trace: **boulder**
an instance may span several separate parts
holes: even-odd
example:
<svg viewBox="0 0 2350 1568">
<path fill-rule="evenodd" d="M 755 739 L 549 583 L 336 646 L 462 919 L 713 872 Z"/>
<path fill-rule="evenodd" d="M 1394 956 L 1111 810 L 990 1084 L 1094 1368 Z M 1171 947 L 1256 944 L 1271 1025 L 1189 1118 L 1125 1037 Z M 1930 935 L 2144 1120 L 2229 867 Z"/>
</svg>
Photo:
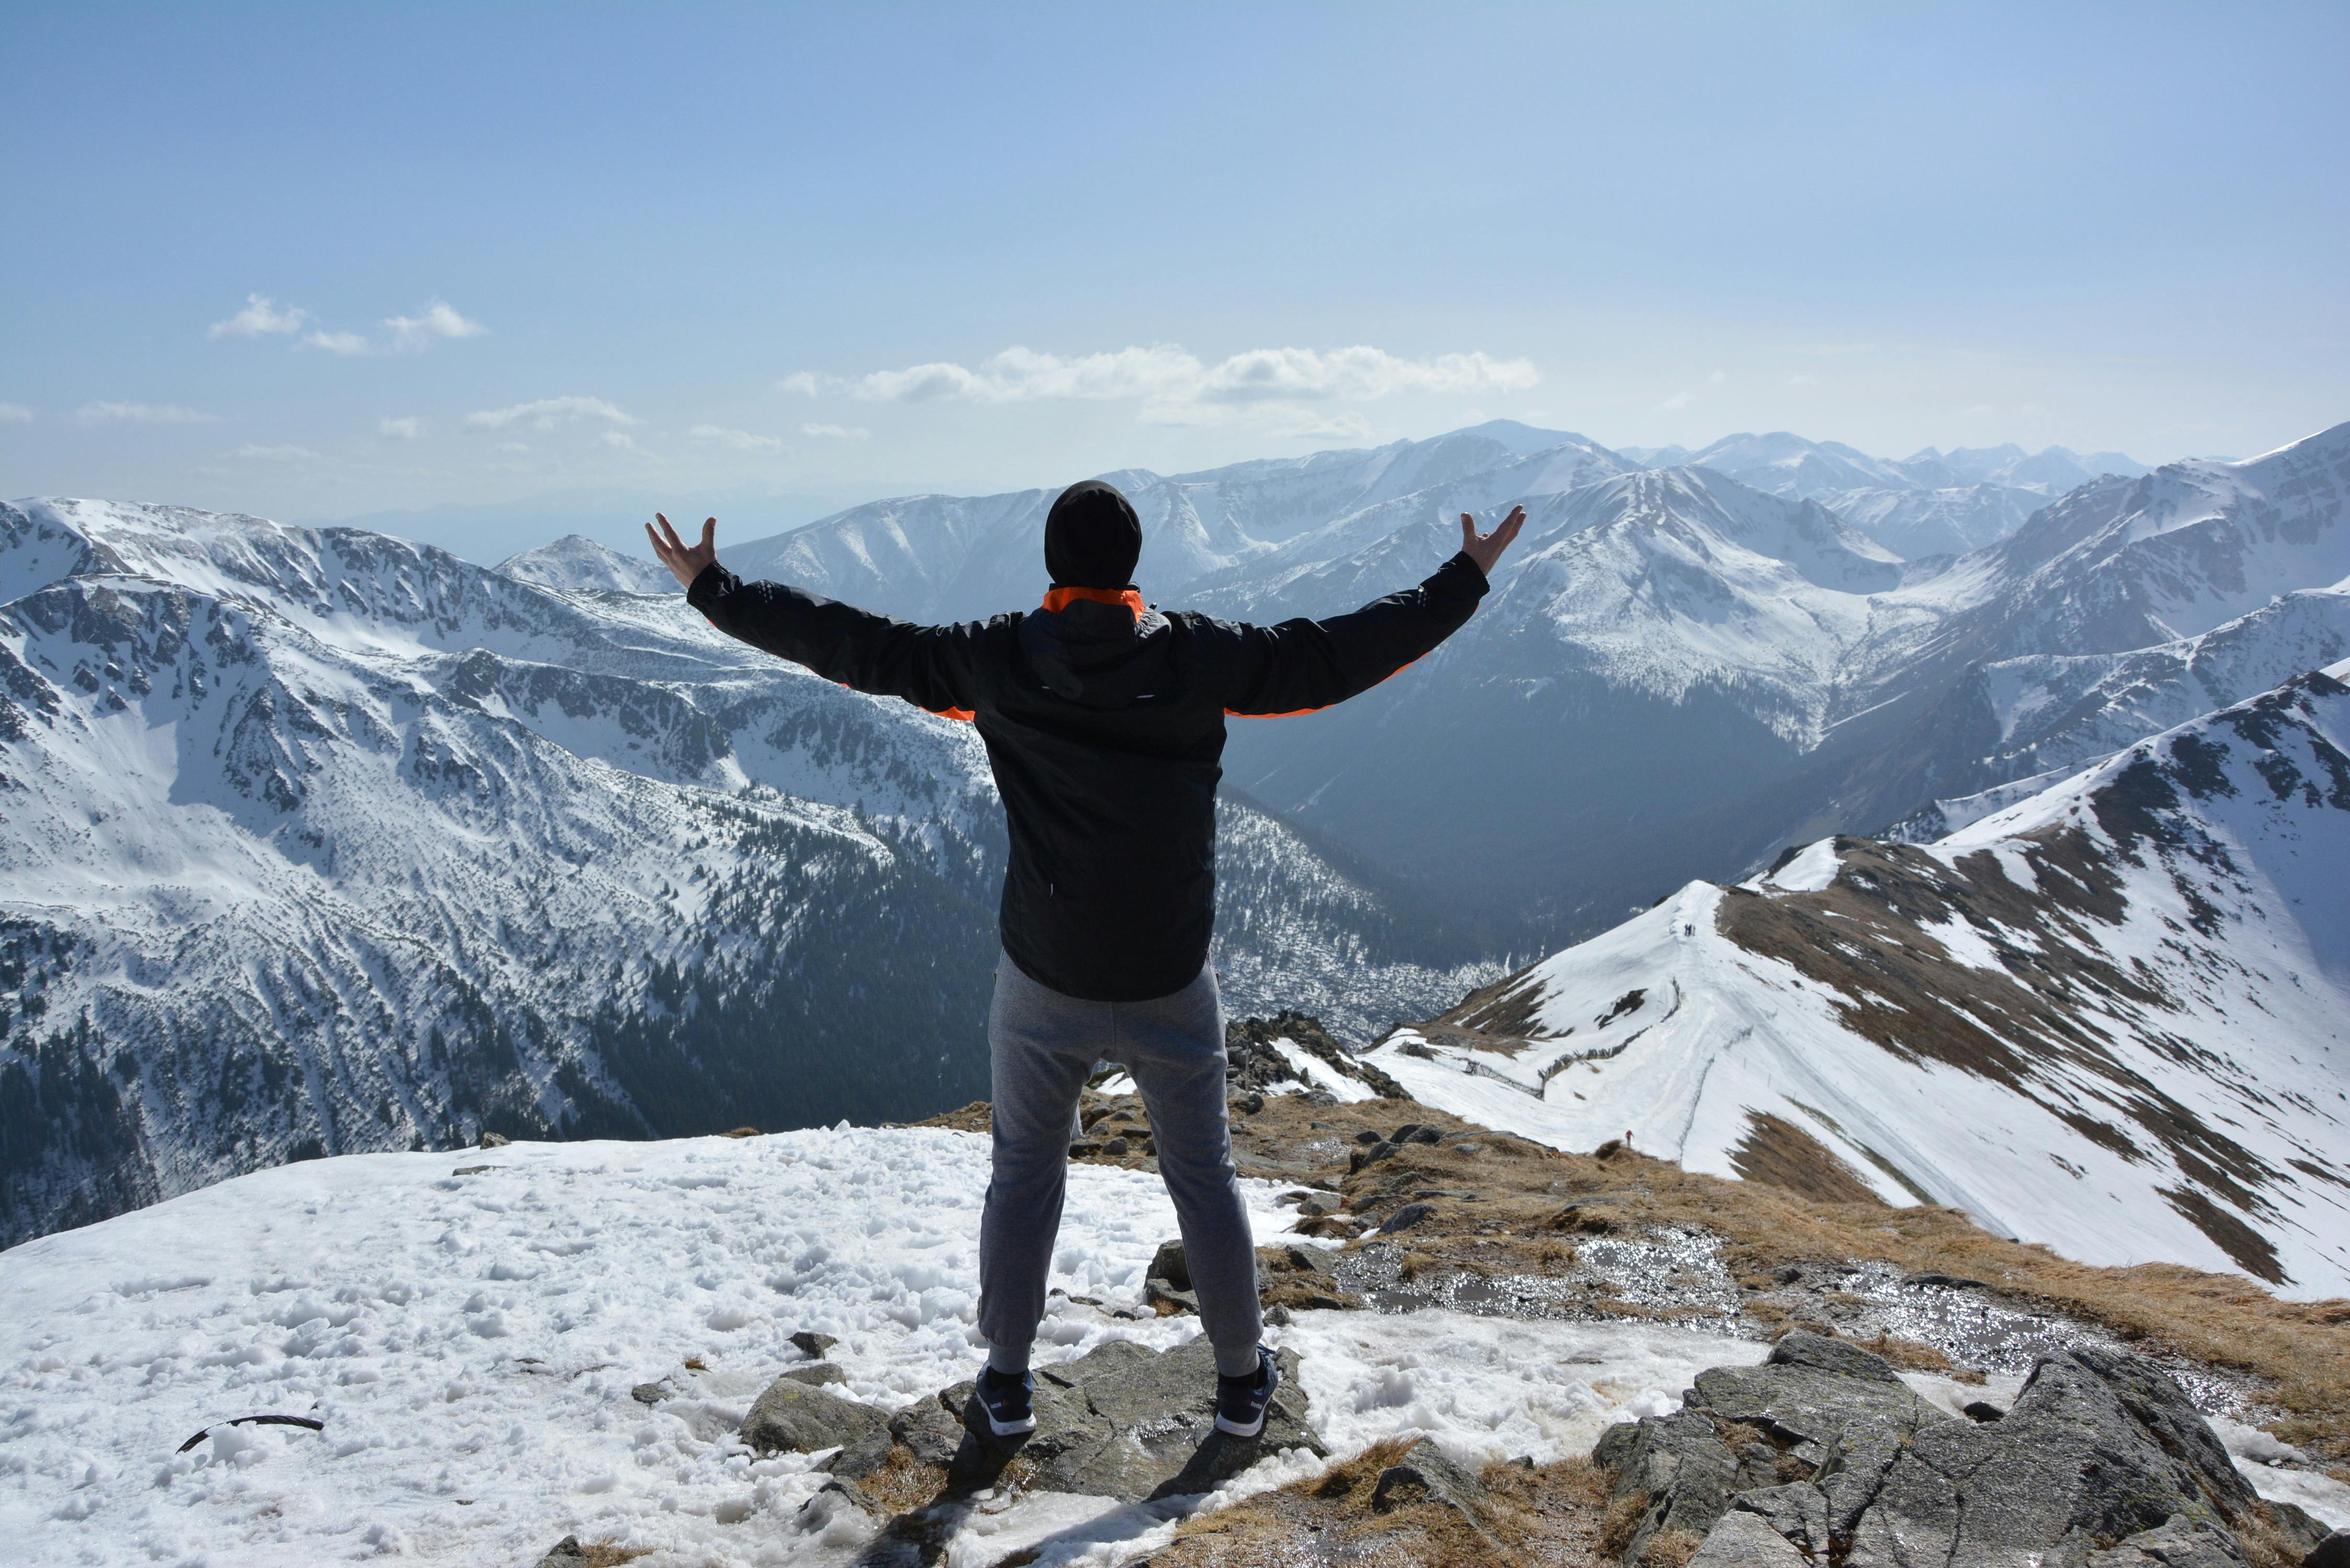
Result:
<svg viewBox="0 0 2350 1568">
<path fill-rule="evenodd" d="M 888 1416 L 875 1407 L 848 1400 L 800 1382 L 787 1374 L 774 1380 L 754 1404 L 739 1430 L 743 1440 L 759 1453 L 806 1452 L 852 1444 L 887 1430 Z"/>
<path fill-rule="evenodd" d="M 1378 1227 L 1380 1233 L 1385 1234 L 1404 1231 L 1427 1220 L 1436 1212 L 1430 1203 L 1414 1201 L 1402 1205 Z"/>
<path fill-rule="evenodd" d="M 840 1341 L 835 1336 L 813 1331 L 804 1330 L 793 1333 L 789 1337 L 789 1342 L 811 1358 L 821 1358 Z"/>
<path fill-rule="evenodd" d="M 2131 1536 L 2109 1549 L 2092 1552 L 2087 1559 L 2090 1568 L 2244 1568 L 2247 1561 L 2234 1537 L 2225 1532 L 2190 1523 L 2182 1516 L 2175 1516 L 2162 1526 Z"/>
<path fill-rule="evenodd" d="M 551 1548 L 539 1561 L 536 1568 L 588 1568 L 590 1560 L 576 1535 L 567 1535 Z"/>
<path fill-rule="evenodd" d="M 1383 1513 L 1398 1508 L 1429 1501 L 1451 1510 L 1482 1538 L 1501 1548 L 1478 1515 L 1475 1504 L 1486 1496 L 1486 1489 L 1476 1476 L 1451 1459 L 1430 1438 L 1422 1437 L 1378 1474 L 1370 1501 L 1374 1511 Z"/>
<path fill-rule="evenodd" d="M 1805 1568 L 1811 1560 L 1752 1512 L 1733 1511 L 1725 1514 L 1707 1535 L 1696 1553 L 1689 1560 L 1688 1568 Z"/>
<path fill-rule="evenodd" d="M 836 1364 L 820 1362 L 790 1368 L 780 1374 L 781 1377 L 810 1386 L 819 1387 L 846 1382 L 846 1373 Z"/>
<path fill-rule="evenodd" d="M 915 1403 L 848 1445 L 823 1467 L 847 1482 L 883 1469 L 894 1449 L 904 1448 L 917 1462 L 947 1470 L 948 1487 L 989 1485 L 1015 1456 L 1030 1468 L 1024 1487 L 1137 1501 L 1206 1492 L 1272 1452 L 1295 1447 L 1318 1456 L 1326 1452 L 1307 1424 L 1308 1401 L 1297 1386 L 1295 1353 L 1280 1353 L 1284 1385 L 1274 1400 L 1262 1435 L 1240 1439 L 1213 1429 L 1215 1373 L 1212 1349 L 1202 1336 L 1162 1354 L 1126 1341 L 1109 1341 L 1078 1360 L 1035 1370 L 1034 1402 L 1038 1429 L 1022 1438 L 997 1439 L 986 1434 L 967 1381 Z"/>
<path fill-rule="evenodd" d="M 1678 1528 L 1707 1538 L 1705 1561 L 1771 1563 L 1762 1530 L 1802 1561 L 1834 1561 L 1856 1568 L 1927 1562 L 1960 1563 L 2064 1563 L 2117 1568 L 2156 1563 L 2216 1568 L 2246 1561 L 2237 1532 L 2258 1519 L 2273 1530 L 2279 1510 L 2261 1503 L 2184 1392 L 2155 1362 L 2117 1348 L 2089 1345 L 2042 1359 L 2011 1408 L 1989 1423 L 1952 1418 L 1914 1396 L 1883 1359 L 1845 1342 L 1803 1332 L 1786 1335 L 1762 1367 L 1711 1369 L 1699 1375 L 1679 1413 L 1609 1429 L 1593 1457 L 1615 1474 L 1617 1497 L 1639 1499 L 1642 1511 L 1624 1561 L 1638 1565 L 1659 1532 Z"/>
<path fill-rule="evenodd" d="M 2350 1568 L 2350 1529 L 2334 1531 L 2324 1538 L 2305 1558 L 2303 1568 Z"/>
</svg>

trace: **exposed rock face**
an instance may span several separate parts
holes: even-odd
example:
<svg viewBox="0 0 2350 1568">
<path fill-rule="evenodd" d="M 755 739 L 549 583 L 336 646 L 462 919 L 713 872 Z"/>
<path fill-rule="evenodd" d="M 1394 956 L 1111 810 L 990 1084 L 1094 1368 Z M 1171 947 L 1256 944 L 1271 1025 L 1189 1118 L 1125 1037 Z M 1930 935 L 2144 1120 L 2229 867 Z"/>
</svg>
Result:
<svg viewBox="0 0 2350 1568">
<path fill-rule="evenodd" d="M 834 1475 L 851 1481 L 885 1468 L 894 1446 L 910 1449 L 914 1461 L 949 1470 L 997 1472 L 1013 1451 L 1035 1467 L 1024 1484 L 1031 1489 L 1112 1497 L 1130 1501 L 1204 1492 L 1276 1449 L 1299 1447 L 1319 1456 L 1326 1452 L 1307 1424 L 1308 1401 L 1297 1384 L 1295 1353 L 1281 1353 L 1283 1383 L 1258 1438 L 1236 1438 L 1214 1429 L 1215 1372 L 1212 1348 L 1202 1336 L 1160 1354 L 1126 1341 L 1111 1341 L 1075 1362 L 1037 1369 L 1035 1392 L 1037 1430 L 1022 1443 L 993 1443 L 978 1438 L 963 1422 L 973 1386 L 962 1383 L 898 1413 L 852 1443 L 829 1466 Z"/>
<path fill-rule="evenodd" d="M 760 1453 L 806 1452 L 849 1444 L 888 1430 L 889 1417 L 882 1410 L 833 1395 L 786 1374 L 771 1384 L 754 1404 L 740 1430 L 743 1440 Z"/>
<path fill-rule="evenodd" d="M 1922 1562 L 2117 1568 L 2144 1563 L 2240 1564 L 2246 1560 L 2236 1532 L 2254 1521 L 2292 1533 L 2297 1523 L 2262 1506 L 2183 1391 L 2150 1360 L 2122 1351 L 2086 1346 L 2041 1360 L 2013 1407 L 1997 1423 L 1979 1424 L 1949 1417 L 1911 1393 L 1887 1362 L 1849 1344 L 1799 1332 L 1785 1337 L 1761 1368 L 1714 1368 L 1700 1375 L 1680 1412 L 1610 1429 L 1594 1457 L 1616 1474 L 1617 1497 L 1640 1499 L 1643 1510 L 1624 1561 L 1641 1564 L 1659 1533 L 1680 1529 L 1707 1538 L 1697 1563 L 1831 1562 L 1855 1568 Z"/>
</svg>

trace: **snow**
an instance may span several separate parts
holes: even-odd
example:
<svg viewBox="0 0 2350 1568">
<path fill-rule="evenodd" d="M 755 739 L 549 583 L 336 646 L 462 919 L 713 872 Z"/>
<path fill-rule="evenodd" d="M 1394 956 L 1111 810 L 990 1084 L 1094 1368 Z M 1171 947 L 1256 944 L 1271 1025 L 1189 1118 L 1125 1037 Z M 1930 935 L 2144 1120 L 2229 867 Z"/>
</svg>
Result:
<svg viewBox="0 0 2350 1568">
<path fill-rule="evenodd" d="M 1805 846 L 1785 866 L 1764 879 L 1771 885 L 1785 891 L 1814 892 L 1825 889 L 1833 880 L 1840 863 L 1832 840 L 1821 840 Z"/>
<path fill-rule="evenodd" d="M 823 1481 L 806 1455 L 756 1459 L 732 1438 L 736 1423 L 770 1377 L 803 1358 L 786 1336 L 803 1327 L 834 1334 L 849 1396 L 893 1408 L 969 1376 L 976 1365 L 974 1240 L 989 1158 L 984 1137 L 941 1130 L 859 1128 L 653 1143 L 516 1144 L 489 1151 L 348 1156 L 268 1169 L 0 1254 L 0 1530 L 27 1562 L 293 1564 L 380 1554 L 421 1563 L 529 1562 L 566 1532 L 655 1549 L 646 1565 L 847 1563 L 865 1536 L 858 1520 L 800 1511 Z M 1425 1430 L 1464 1457 L 1578 1453 L 1612 1420 L 1668 1409 L 1700 1367 L 1759 1356 L 1759 1347 L 1650 1324 L 1528 1324 L 1430 1311 L 1394 1317 L 1307 1312 L 1272 1337 L 1298 1350 L 1323 1438 L 1340 1455 L 1399 1430 Z M 1040 1361 L 1070 1359 L 1113 1337 L 1165 1348 L 1197 1332 L 1197 1319 L 1111 1316 L 1139 1303 L 1143 1268 L 1174 1218 L 1155 1176 L 1085 1164 L 1072 1168 Z M 978 1563 L 1049 1538 L 1048 1562 L 1117 1560 L 1162 1536 L 1181 1508 L 1047 1496 L 982 1501 L 951 1547 L 949 1562 Z M 1295 1454 L 1263 1462 L 1206 1505 L 1310 1472 L 1315 1461 Z M 1244 1184 L 1261 1240 L 1290 1222 L 1272 1184 Z M 311 1417 L 324 1430 L 221 1423 L 264 1412 Z M 629 1391 L 663 1381 L 672 1396 L 648 1408 Z"/>
<path fill-rule="evenodd" d="M 1359 1080 L 1338 1070 L 1284 1036 L 1271 1042 L 1272 1048 L 1301 1075 L 1309 1086 L 1327 1090 L 1339 1103 L 1354 1103 L 1377 1097 L 1377 1092 Z"/>
<path fill-rule="evenodd" d="M 1992 1232 L 2044 1243 L 2078 1261 L 2115 1266 L 2158 1261 L 2241 1273 L 2244 1266 L 2165 1193 L 2198 1179 L 2114 1098 L 2119 1072 L 2241 1146 L 2262 1181 L 2244 1222 L 2276 1249 L 2280 1294 L 2303 1300 L 2350 1292 L 2350 1212 L 2335 1179 L 2309 1171 L 2310 1152 L 2345 1147 L 2341 1085 L 2350 1067 L 2350 924 L 2340 892 L 2350 874 L 2350 817 L 2314 787 L 2280 797 L 2262 770 L 2290 764 L 2319 782 L 2350 739 L 2350 700 L 2311 696 L 2258 747 L 2222 713 L 2187 728 L 2229 747 L 2230 789 L 2181 805 L 2228 855 L 2221 872 L 2191 857 L 2113 856 L 2123 916 L 2022 931 L 1958 918 L 1919 928 L 1959 967 L 2004 975 L 1999 945 L 2030 952 L 2060 940 L 2162 987 L 2163 1010 L 2151 1017 L 2120 999 L 2084 996 L 2074 1015 L 2122 1066 L 2113 1074 L 2053 1051 L 2031 1068 L 2032 1093 L 1928 1055 L 1888 1051 L 1847 1026 L 1846 1010 L 1865 999 L 1825 990 L 1783 961 L 1738 945 L 1719 929 L 1724 889 L 1701 881 L 1609 931 L 1545 960 L 1512 984 L 1534 993 L 1533 1042 L 1512 1052 L 1397 1030 L 1367 1057 L 1424 1103 L 1563 1148 L 1586 1150 L 1630 1131 L 1636 1148 L 1728 1178 L 1759 1114 L 1780 1117 L 1819 1141 L 1889 1204 L 1929 1199 L 1963 1209 Z M 2028 834 L 2064 825 L 2105 838 L 2089 797 L 2140 756 L 2170 756 L 2169 734 L 1996 813 L 1926 849 L 1945 867 L 1989 856 L 2027 899 L 2043 900 Z M 1737 896 L 1811 898 L 1837 874 L 1832 840 Z M 2066 1116 L 2104 1120 L 2120 1137 L 2092 1137 Z M 2220 923 L 2198 929 L 2189 887 Z"/>
</svg>

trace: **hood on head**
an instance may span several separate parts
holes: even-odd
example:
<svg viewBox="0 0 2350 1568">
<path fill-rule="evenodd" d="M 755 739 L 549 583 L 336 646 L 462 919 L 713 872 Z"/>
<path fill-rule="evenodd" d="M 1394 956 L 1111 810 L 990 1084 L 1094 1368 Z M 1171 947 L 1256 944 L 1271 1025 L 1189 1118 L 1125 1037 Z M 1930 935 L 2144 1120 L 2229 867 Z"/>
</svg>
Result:
<svg viewBox="0 0 2350 1568">
<path fill-rule="evenodd" d="M 1055 500 L 1048 513 L 1045 532 L 1045 565 L 1055 585 L 1105 589 L 1123 588 L 1131 582 L 1141 545 L 1141 529 L 1132 504 L 1115 487 L 1098 480 L 1087 480 L 1067 488 Z"/>
</svg>

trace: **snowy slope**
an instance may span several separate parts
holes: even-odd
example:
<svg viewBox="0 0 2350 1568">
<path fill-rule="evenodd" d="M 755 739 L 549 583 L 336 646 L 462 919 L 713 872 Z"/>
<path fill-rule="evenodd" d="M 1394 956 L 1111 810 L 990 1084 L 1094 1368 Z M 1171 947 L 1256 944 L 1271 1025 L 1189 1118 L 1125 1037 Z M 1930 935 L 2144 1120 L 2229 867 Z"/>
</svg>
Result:
<svg viewBox="0 0 2350 1568">
<path fill-rule="evenodd" d="M 583 535 L 571 535 L 510 557 L 494 568 L 504 575 L 548 587 L 584 591 L 616 591 L 640 594 L 677 594 L 684 591 L 669 570 L 649 556 L 627 556 Z"/>
<path fill-rule="evenodd" d="M 1236 573 L 1248 578 L 1332 559 L 1413 523 L 1573 487 L 1631 466 L 1581 437 L 1495 421 L 1426 441 L 1296 459 L 1259 461 L 1170 477 L 1134 469 L 1106 474 L 1136 505 L 1145 536 L 1136 580 L 1155 602 L 1181 604 L 1198 587 Z M 774 538 L 722 545 L 722 558 L 739 573 L 786 581 L 873 609 L 928 622 L 969 619 L 1032 605 L 1042 592 L 1042 525 L 1055 488 L 981 497 L 914 496 L 871 503 Z"/>
<path fill-rule="evenodd" d="M 2303 1298 L 2350 1293 L 2350 662 L 2145 741 L 2121 755 L 1925 847 L 1843 838 L 1814 845 L 1766 877 L 1731 888 L 1700 882 L 1605 935 L 1553 956 L 1421 1028 L 1398 1032 L 1368 1057 L 1424 1101 L 1567 1147 L 1630 1133 L 1638 1147 L 1719 1175 L 1805 1171 L 1826 1189 L 1857 1179 L 1889 1202 L 1929 1200 L 1961 1206 L 1988 1226 L 2098 1264 L 2165 1260 L 2246 1272 Z"/>
<path fill-rule="evenodd" d="M 550 589 L 380 535 L 165 508 L 60 501 L 0 508 L 0 567 L 16 596 L 0 607 L 0 1238 L 79 1222 L 293 1156 L 446 1143 L 478 1132 L 643 1134 L 924 1115 L 984 1093 L 983 1023 L 1003 840 L 991 778 L 972 729 L 847 691 L 719 635 L 671 597 Z M 1236 1012 L 1310 1006 L 1357 1039 L 1496 972 L 1440 949 L 1369 879 L 1243 802 L 1222 812 L 1225 897 L 1244 903 L 1216 952 Z"/>
<path fill-rule="evenodd" d="M 756 1459 L 733 1437 L 753 1397 L 784 1367 L 806 1361 L 787 1337 L 803 1328 L 833 1334 L 847 1396 L 893 1408 L 971 1376 L 977 1364 L 975 1234 L 988 1158 L 985 1137 L 945 1131 L 839 1128 L 742 1140 L 515 1145 L 490 1152 L 357 1155 L 266 1171 L 0 1254 L 1 1526 L 13 1562 L 300 1564 L 368 1556 L 455 1566 L 533 1562 L 565 1533 L 659 1552 L 658 1563 L 846 1565 L 866 1535 L 805 1505 L 825 1480 L 810 1454 Z M 1302 1311 L 1272 1339 L 1296 1351 L 1323 1439 L 1339 1456 L 1408 1428 L 1430 1432 L 1466 1459 L 1584 1452 L 1611 1420 L 1668 1410 L 1699 1368 L 1759 1360 L 1762 1346 L 1648 1324 L 1521 1323 L 1433 1311 L 1398 1315 Z M 1197 1333 L 1197 1319 L 1139 1314 L 1144 1268 L 1175 1220 L 1156 1177 L 1084 1163 L 1072 1168 L 1039 1360 L 1056 1364 L 1117 1337 L 1163 1348 Z M 1181 1511 L 1035 1493 L 973 1510 L 949 1560 L 983 1564 L 1056 1533 L 1068 1554 L 1098 1539 L 1136 1556 L 1164 1537 Z M 1261 1241 L 1294 1220 L 1268 1184 L 1243 1183 Z M 1313 1464 L 1303 1457 L 1269 1459 L 1223 1495 L 1287 1480 Z M 219 1424 L 263 1412 L 307 1416 L 323 1430 Z M 674 1395 L 649 1409 L 629 1395 L 639 1382 L 667 1382 Z"/>
</svg>

